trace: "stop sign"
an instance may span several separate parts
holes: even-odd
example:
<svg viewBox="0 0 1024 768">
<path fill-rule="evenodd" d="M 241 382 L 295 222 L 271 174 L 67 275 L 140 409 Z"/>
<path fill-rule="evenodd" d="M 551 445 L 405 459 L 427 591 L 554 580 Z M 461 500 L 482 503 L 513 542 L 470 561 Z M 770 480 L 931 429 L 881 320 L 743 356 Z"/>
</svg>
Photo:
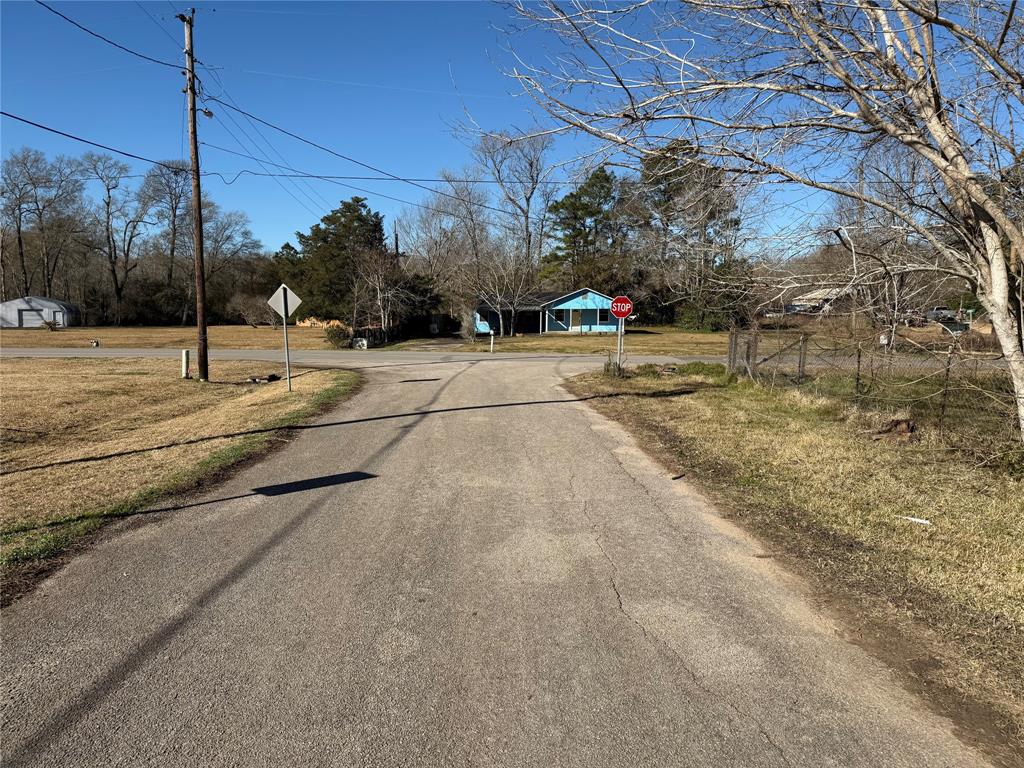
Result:
<svg viewBox="0 0 1024 768">
<path fill-rule="evenodd" d="M 627 317 L 632 313 L 633 307 L 633 303 L 628 297 L 620 295 L 613 299 L 610 310 L 612 315 L 619 319 L 623 319 Z"/>
</svg>

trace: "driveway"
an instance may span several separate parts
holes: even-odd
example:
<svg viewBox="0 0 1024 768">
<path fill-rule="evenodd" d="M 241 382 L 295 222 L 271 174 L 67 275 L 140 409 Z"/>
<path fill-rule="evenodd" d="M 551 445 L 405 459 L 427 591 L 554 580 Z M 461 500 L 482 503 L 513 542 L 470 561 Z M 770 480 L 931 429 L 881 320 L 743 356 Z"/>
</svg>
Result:
<svg viewBox="0 0 1024 768">
<path fill-rule="evenodd" d="M 211 492 L 132 519 L 4 612 L 3 765 L 88 766 L 774 766 L 973 766 L 986 764 L 873 659 L 841 638 L 835 626 L 814 610 L 797 581 L 775 566 L 758 544 L 718 516 L 695 492 L 648 459 L 625 433 L 559 388 L 561 377 L 595 364 L 587 359 L 528 356 L 499 361 L 446 356 L 389 358 L 374 352 L 365 389 L 276 453 Z"/>
</svg>

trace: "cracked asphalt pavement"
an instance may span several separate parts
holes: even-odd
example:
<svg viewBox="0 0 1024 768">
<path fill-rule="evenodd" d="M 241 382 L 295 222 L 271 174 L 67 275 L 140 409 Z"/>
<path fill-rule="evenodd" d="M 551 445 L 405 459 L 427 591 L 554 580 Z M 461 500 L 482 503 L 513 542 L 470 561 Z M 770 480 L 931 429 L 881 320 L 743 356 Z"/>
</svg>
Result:
<svg viewBox="0 0 1024 768">
<path fill-rule="evenodd" d="M 595 364 L 579 357 L 448 358 L 379 353 L 346 360 L 366 362 L 366 388 L 276 453 L 205 494 L 119 524 L 116 530 L 3 613 L 3 766 L 866 766 L 984 766 L 984 758 L 957 740 L 952 726 L 899 686 L 887 668 L 853 645 L 808 600 L 800 583 L 772 562 L 756 541 L 723 520 L 695 491 L 649 460 L 626 433 L 559 388 L 561 377 Z"/>
</svg>

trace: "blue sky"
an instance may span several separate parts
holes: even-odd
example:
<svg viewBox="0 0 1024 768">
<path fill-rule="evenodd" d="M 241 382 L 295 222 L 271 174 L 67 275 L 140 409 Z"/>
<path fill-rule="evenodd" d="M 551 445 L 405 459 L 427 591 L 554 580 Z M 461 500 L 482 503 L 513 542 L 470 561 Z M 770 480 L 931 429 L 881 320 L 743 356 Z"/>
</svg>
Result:
<svg viewBox="0 0 1024 768">
<path fill-rule="evenodd" d="M 469 150 L 450 134 L 450 123 L 464 118 L 465 109 L 485 128 L 530 127 L 536 123 L 531 102 L 510 95 L 516 87 L 499 69 L 508 60 L 500 27 L 511 19 L 501 5 L 483 2 L 303 3 L 218 2 L 199 5 L 195 28 L 197 57 L 215 70 L 230 97 L 242 108 L 326 146 L 401 176 L 435 177 L 441 168 L 460 168 L 469 161 Z M 2 3 L 2 109 L 55 128 L 154 159 L 185 157 L 183 78 L 176 70 L 139 60 L 85 34 L 33 2 Z M 231 186 L 207 176 L 203 192 L 225 207 L 248 213 L 256 236 L 274 250 L 329 209 L 317 194 L 332 204 L 359 192 L 319 181 L 310 182 L 317 192 L 281 181 L 301 204 L 271 179 L 244 176 Z M 47 3 L 95 32 L 158 59 L 180 62 L 183 24 L 172 16 L 185 4 L 162 2 L 56 2 Z M 363 169 L 262 127 L 263 134 L 292 167 L 319 174 L 369 174 Z M 199 130 L 202 141 L 239 151 L 231 132 L 255 155 L 242 129 L 276 162 L 282 162 L 241 117 L 213 105 L 215 119 L 200 117 Z M 89 148 L 5 118 L 2 125 L 2 153 L 26 144 L 53 154 L 78 155 Z M 256 162 L 204 147 L 203 169 L 232 175 L 241 168 L 260 169 Z M 377 192 L 418 202 L 427 193 L 399 182 L 351 182 Z M 404 206 L 369 193 L 370 204 L 391 220 Z M 209 94 L 221 95 L 221 86 L 212 74 L 200 72 Z M 131 161 L 133 167 L 143 171 L 147 164 Z M 535 45 L 527 37 L 519 45 Z"/>
</svg>

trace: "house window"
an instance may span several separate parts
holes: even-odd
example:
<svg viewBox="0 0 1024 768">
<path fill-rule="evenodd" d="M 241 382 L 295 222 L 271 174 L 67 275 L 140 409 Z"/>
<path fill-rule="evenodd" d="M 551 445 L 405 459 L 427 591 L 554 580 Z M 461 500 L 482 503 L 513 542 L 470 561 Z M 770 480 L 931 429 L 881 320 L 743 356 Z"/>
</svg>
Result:
<svg viewBox="0 0 1024 768">
<path fill-rule="evenodd" d="M 601 308 L 599 311 L 598 324 L 603 325 L 609 324 L 609 309 L 605 308 Z"/>
<path fill-rule="evenodd" d="M 554 320 L 558 323 L 564 325 L 566 322 L 566 309 L 555 309 L 553 312 Z"/>
</svg>

